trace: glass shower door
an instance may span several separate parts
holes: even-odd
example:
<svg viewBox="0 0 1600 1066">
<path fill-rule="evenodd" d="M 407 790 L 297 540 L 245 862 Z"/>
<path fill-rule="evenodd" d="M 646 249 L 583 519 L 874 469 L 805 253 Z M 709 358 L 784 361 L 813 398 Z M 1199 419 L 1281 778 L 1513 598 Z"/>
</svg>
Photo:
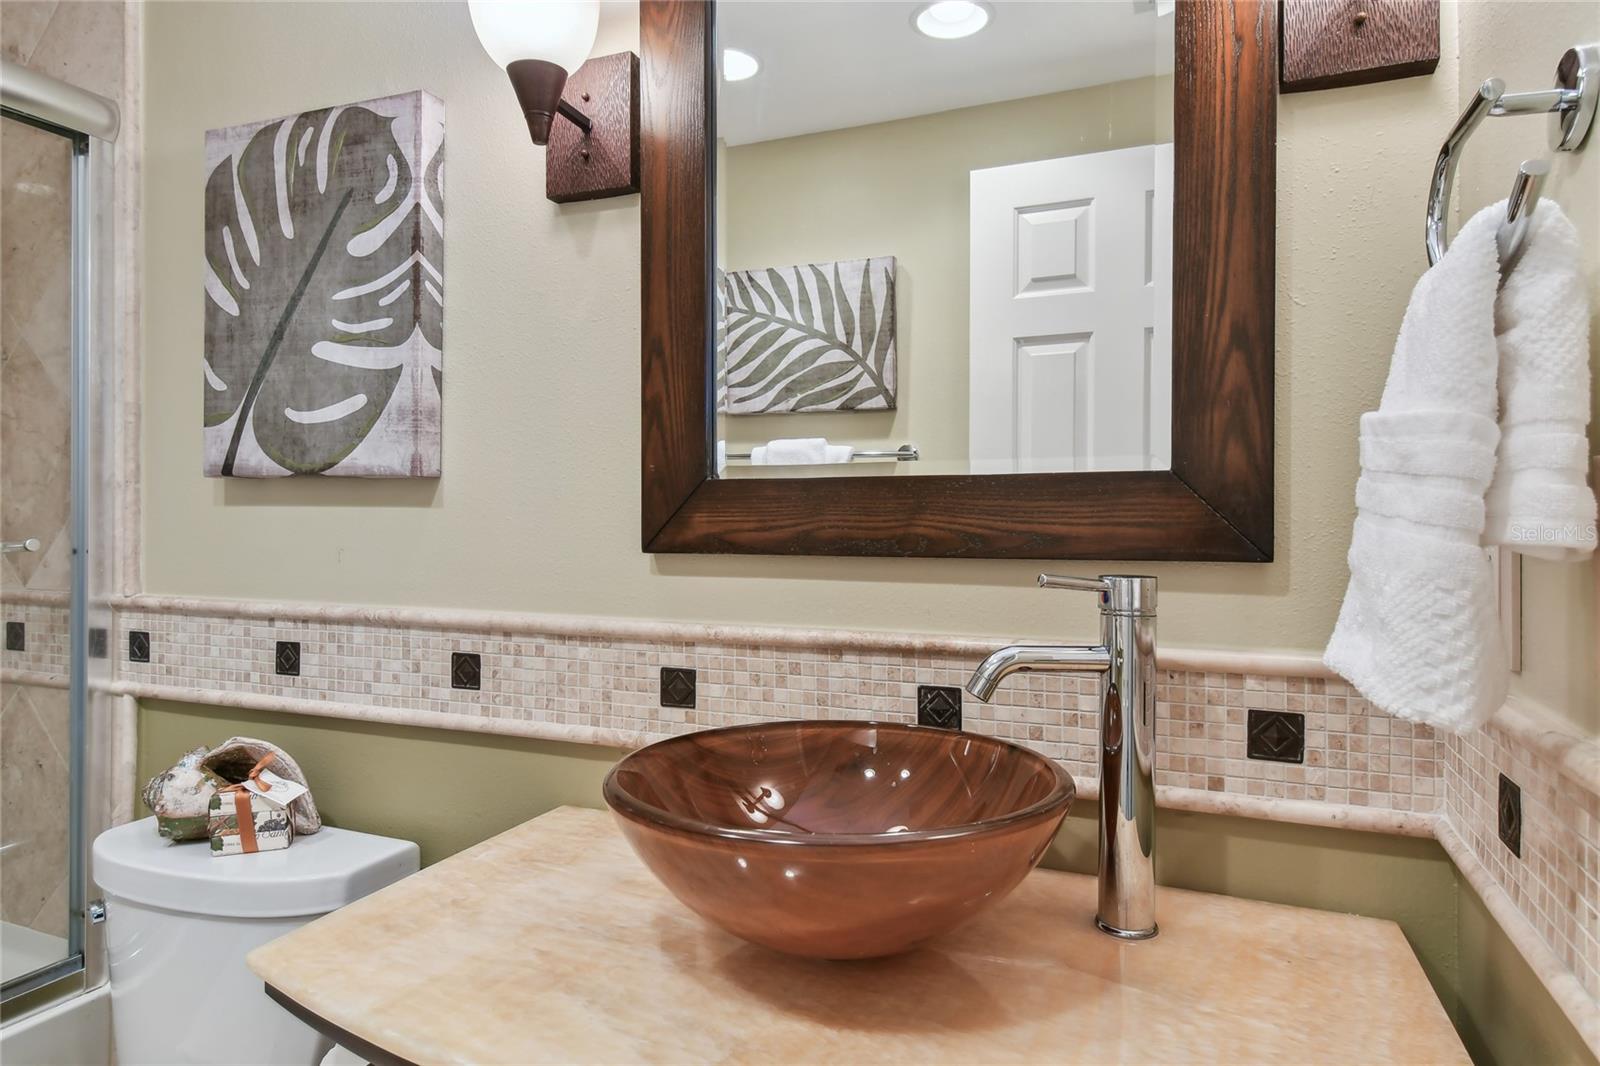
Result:
<svg viewBox="0 0 1600 1066">
<path fill-rule="evenodd" d="M 42 983 L 69 966 L 82 951 L 81 912 L 74 825 L 78 817 L 73 700 L 73 655 L 83 644 L 72 635 L 82 609 L 74 610 L 74 572 L 82 567 L 75 548 L 73 443 L 74 387 L 74 181 L 85 138 L 8 114 L 0 118 L 0 542 L 0 612 L 5 623 L 0 675 L 0 974 L 6 995 Z"/>
</svg>

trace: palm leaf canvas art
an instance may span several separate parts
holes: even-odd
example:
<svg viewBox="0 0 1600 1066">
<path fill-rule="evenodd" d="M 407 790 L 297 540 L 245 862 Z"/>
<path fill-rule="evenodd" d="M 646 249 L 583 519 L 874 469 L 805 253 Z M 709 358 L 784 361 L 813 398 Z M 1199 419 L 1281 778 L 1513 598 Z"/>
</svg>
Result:
<svg viewBox="0 0 1600 1066">
<path fill-rule="evenodd" d="M 718 279 L 720 318 L 717 342 L 719 362 L 718 401 L 727 414 L 869 410 L 892 410 L 896 407 L 895 257 L 876 257 L 847 261 L 721 273 Z"/>
<path fill-rule="evenodd" d="M 415 92 L 207 132 L 205 147 L 204 470 L 207 476 L 270 477 L 309 474 L 375 477 L 439 477 L 442 397 L 444 113 L 443 102 L 425 92 Z"/>
</svg>

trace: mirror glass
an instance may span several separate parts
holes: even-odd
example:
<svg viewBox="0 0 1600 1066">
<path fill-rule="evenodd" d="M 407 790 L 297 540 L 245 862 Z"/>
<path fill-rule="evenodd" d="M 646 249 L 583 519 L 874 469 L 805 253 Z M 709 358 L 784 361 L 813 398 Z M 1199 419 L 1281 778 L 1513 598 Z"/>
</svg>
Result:
<svg viewBox="0 0 1600 1066">
<path fill-rule="evenodd" d="M 1166 469 L 1170 467 L 1172 138 L 1175 0 L 1105 0 L 1093 3 L 991 2 L 777 2 L 716 4 L 715 203 L 714 476 L 803 477 Z"/>
</svg>

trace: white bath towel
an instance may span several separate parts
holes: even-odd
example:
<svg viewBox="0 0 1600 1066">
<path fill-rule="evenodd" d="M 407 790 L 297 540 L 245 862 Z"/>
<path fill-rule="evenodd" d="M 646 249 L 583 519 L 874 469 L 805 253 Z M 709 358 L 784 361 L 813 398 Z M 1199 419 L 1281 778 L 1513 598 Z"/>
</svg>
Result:
<svg viewBox="0 0 1600 1066">
<path fill-rule="evenodd" d="M 766 446 L 758 446 L 752 449 L 751 465 L 820 465 L 834 463 L 849 463 L 853 457 L 853 447 L 829 445 L 825 438 L 788 438 L 769 441 Z"/>
<path fill-rule="evenodd" d="M 838 445 L 828 444 L 826 447 L 825 462 L 829 464 L 848 463 L 854 459 L 854 445 Z"/>
<path fill-rule="evenodd" d="M 1544 200 L 1533 213 L 1521 258 L 1503 285 L 1495 314 L 1499 350 L 1500 440 L 1496 473 L 1487 497 L 1485 542 L 1507 546 L 1524 554 L 1560 561 L 1585 559 L 1596 547 L 1596 498 L 1585 478 L 1590 459 L 1586 428 L 1590 412 L 1589 311 L 1577 233 L 1557 203 Z"/>
<path fill-rule="evenodd" d="M 1495 233 L 1505 207 L 1498 205 L 1478 213 L 1462 229 L 1443 258 L 1418 281 L 1403 319 L 1379 409 L 1361 417 L 1357 515 L 1348 557 L 1351 580 L 1323 661 L 1378 707 L 1397 716 L 1456 732 L 1477 727 L 1503 702 L 1508 681 L 1488 556 L 1482 545 L 1485 494 L 1492 478 L 1498 440 L 1496 383 L 1498 363 L 1493 320 L 1498 276 Z"/>
</svg>

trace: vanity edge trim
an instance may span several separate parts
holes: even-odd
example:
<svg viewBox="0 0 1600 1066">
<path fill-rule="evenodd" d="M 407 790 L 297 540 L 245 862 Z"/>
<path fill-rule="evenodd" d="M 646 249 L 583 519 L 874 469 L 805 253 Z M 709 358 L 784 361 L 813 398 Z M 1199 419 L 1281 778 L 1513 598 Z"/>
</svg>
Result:
<svg viewBox="0 0 1600 1066">
<path fill-rule="evenodd" d="M 1600 1059 L 1600 1001 L 1590 995 L 1579 980 L 1556 955 L 1447 819 L 1438 817 L 1434 826 L 1434 834 L 1441 846 L 1562 1011 L 1592 1054 Z"/>
</svg>

